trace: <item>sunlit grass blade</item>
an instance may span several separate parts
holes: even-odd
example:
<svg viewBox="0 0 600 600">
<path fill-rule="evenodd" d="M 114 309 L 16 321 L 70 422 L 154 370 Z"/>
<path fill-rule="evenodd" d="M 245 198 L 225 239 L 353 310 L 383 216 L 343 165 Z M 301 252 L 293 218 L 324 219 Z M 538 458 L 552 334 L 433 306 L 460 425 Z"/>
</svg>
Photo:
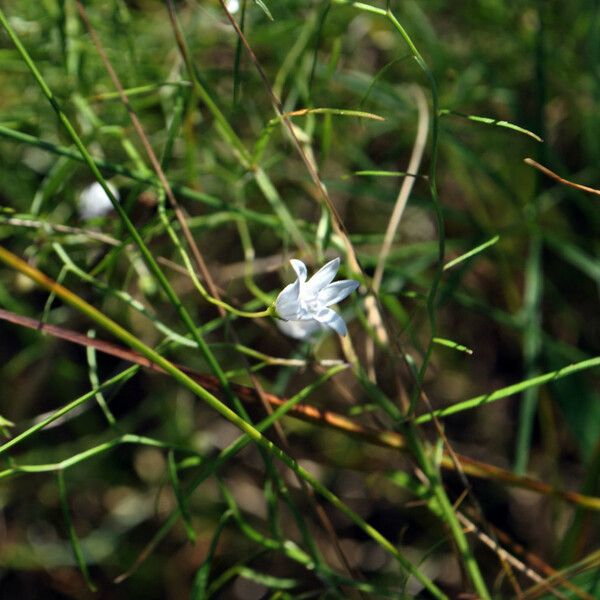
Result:
<svg viewBox="0 0 600 600">
<path fill-rule="evenodd" d="M 263 0 L 253 0 L 254 3 L 261 8 L 261 9 L 264 13 L 269 19 L 269 20 L 274 21 L 274 19 L 269 9 Z"/>
<path fill-rule="evenodd" d="M 129 97 L 142 96 L 155 93 L 162 89 L 171 87 L 176 88 L 190 88 L 192 84 L 188 81 L 180 80 L 178 81 L 167 81 L 124 89 L 125 95 Z M 119 100 L 120 96 L 118 92 L 102 92 L 86 98 L 90 102 L 103 102 Z"/>
<path fill-rule="evenodd" d="M 436 344 L 450 348 L 471 355 L 473 354 L 473 350 L 465 346 L 451 340 L 444 338 L 436 337 L 432 339 Z"/>
<path fill-rule="evenodd" d="M 595 368 L 600 366 L 600 356 L 573 364 L 558 369 L 506 387 L 487 394 L 483 394 L 467 400 L 456 403 L 446 408 L 436 410 L 431 413 L 427 413 L 416 418 L 415 422 L 420 424 L 431 421 L 434 417 L 438 418 L 442 418 L 468 410 L 474 409 L 499 400 L 507 398 L 511 396 L 532 388 L 537 388 L 546 383 L 572 375 L 576 373 Z"/>
<path fill-rule="evenodd" d="M 471 250 L 448 262 L 444 266 L 444 271 L 452 268 L 466 260 L 482 252 L 495 244 L 500 240 L 500 236 L 496 234 L 496 236 L 472 249 Z"/>
<path fill-rule="evenodd" d="M 503 128 L 509 129 L 528 136 L 539 142 L 543 141 L 541 137 L 531 131 L 512 123 L 508 121 L 474 115 L 463 114 L 459 112 L 447 109 L 441 109 L 439 112 L 440 116 L 448 115 L 460 117 L 471 121 Z"/>
<path fill-rule="evenodd" d="M 241 565 L 233 568 L 227 572 L 226 577 L 219 577 L 221 586 L 229 579 L 236 577 L 247 579 L 257 584 L 265 587 L 271 591 L 278 590 L 292 590 L 299 585 L 300 581 L 296 579 L 279 577 L 259 572 L 252 568 Z M 219 586 L 215 585 L 210 587 L 213 592 L 217 590 Z"/>
<path fill-rule="evenodd" d="M 356 171 L 351 175 L 357 176 L 390 177 L 425 177 L 425 176 L 418 174 L 401 171 L 393 171 L 371 170 L 362 170 L 360 171 Z M 344 176 L 347 178 L 349 176 Z"/>
<path fill-rule="evenodd" d="M 95 397 L 108 423 L 111 427 L 115 427 L 116 423 L 115 417 L 110 409 L 102 391 L 98 389 L 100 385 L 100 381 L 98 375 L 98 368 L 95 351 L 92 346 L 86 346 L 86 353 L 88 364 L 88 371 L 90 382 L 93 388 L 97 390 Z M 91 338 L 95 338 L 95 330 L 89 329 L 87 335 Z"/>
</svg>

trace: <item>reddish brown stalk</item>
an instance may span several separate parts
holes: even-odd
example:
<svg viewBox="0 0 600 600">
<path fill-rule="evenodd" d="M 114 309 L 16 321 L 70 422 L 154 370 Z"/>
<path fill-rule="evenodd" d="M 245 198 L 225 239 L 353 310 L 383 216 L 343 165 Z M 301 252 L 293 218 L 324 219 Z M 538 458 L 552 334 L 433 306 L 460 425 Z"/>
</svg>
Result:
<svg viewBox="0 0 600 600">
<path fill-rule="evenodd" d="M 573 188 L 578 190 L 600 196 L 600 190 L 570 181 L 563 178 L 553 171 L 530 158 L 525 158 L 523 162 L 537 169 L 541 172 L 559 183 Z"/>
<path fill-rule="evenodd" d="M 569 503 L 600 512 L 600 498 L 558 489 L 545 483 L 529 477 L 516 475 L 510 471 L 456 453 L 456 459 L 466 474 L 480 478 L 496 480 L 511 486 L 518 487 L 549 496 L 553 496 Z M 401 434 L 392 431 L 378 430 L 360 424 L 343 415 L 306 404 L 298 404 L 289 411 L 288 415 L 315 424 L 328 427 L 378 446 L 404 451 L 406 447 L 405 439 Z M 112 343 L 95 338 L 90 338 L 80 333 L 57 326 L 44 323 L 0 308 L 0 319 L 21 326 L 36 330 L 85 347 L 92 347 L 99 351 L 157 372 L 163 372 L 158 366 L 139 354 Z M 211 392 L 220 394 L 222 390 L 216 377 L 200 373 L 178 364 L 179 368 Z M 237 384 L 232 384 L 232 389 L 245 403 L 256 403 L 258 394 L 255 389 Z M 286 399 L 264 391 L 263 396 L 272 407 L 278 407 L 286 403 Z M 445 452 L 441 462 L 442 467 L 449 470 L 455 470 L 456 466 L 450 456 Z"/>
</svg>

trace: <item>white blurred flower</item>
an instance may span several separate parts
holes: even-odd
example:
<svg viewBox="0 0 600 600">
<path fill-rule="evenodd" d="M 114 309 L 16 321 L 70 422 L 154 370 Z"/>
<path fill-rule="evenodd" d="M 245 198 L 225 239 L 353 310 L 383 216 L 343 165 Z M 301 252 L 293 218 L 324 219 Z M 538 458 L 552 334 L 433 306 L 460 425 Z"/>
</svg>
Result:
<svg viewBox="0 0 600 600">
<path fill-rule="evenodd" d="M 240 8 L 240 4 L 239 0 L 226 0 L 225 4 L 226 6 L 228 11 L 232 14 L 236 13 L 239 9 Z"/>
<path fill-rule="evenodd" d="M 278 296 L 275 303 L 276 315 L 288 324 L 279 327 L 287 334 L 298 339 L 304 339 L 312 335 L 325 325 L 344 337 L 347 333 L 347 328 L 344 321 L 330 306 L 341 301 L 358 288 L 360 282 L 353 280 L 344 280 L 332 282 L 340 266 L 340 259 L 336 258 L 325 265 L 307 281 L 307 268 L 302 261 L 293 258 L 290 262 L 297 276 L 294 282 L 286 286 Z"/>
<path fill-rule="evenodd" d="M 108 196 L 102 187 L 98 182 L 94 182 L 83 190 L 79 197 L 79 214 L 82 220 L 86 220 L 105 215 L 114 208 Z M 109 188 L 115 197 L 119 200 L 119 193 L 115 186 L 109 182 L 107 182 Z"/>
</svg>

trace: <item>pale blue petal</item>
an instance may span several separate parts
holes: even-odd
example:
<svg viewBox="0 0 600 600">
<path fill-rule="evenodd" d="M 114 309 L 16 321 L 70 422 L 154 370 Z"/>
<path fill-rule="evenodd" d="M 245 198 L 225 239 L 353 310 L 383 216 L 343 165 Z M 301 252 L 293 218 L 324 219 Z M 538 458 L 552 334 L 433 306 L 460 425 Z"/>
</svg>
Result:
<svg viewBox="0 0 600 600">
<path fill-rule="evenodd" d="M 297 312 L 294 319 L 301 320 L 308 320 L 312 319 L 314 315 L 313 316 L 314 311 L 307 307 L 303 305 L 301 301 L 299 301 L 298 306 Z"/>
<path fill-rule="evenodd" d="M 322 330 L 322 326 L 315 320 L 311 319 L 312 320 L 292 320 L 288 321 L 276 320 L 276 324 L 280 331 L 286 335 L 295 339 L 302 340 L 308 340 L 316 336 L 316 334 Z"/>
<path fill-rule="evenodd" d="M 275 305 L 276 310 L 279 317 L 285 320 L 295 319 L 300 309 L 299 299 L 300 289 L 300 281 L 298 278 L 295 282 L 288 285 L 281 291 L 276 300 Z"/>
<path fill-rule="evenodd" d="M 297 259 L 291 259 L 290 262 L 300 281 L 303 283 L 306 281 L 307 275 L 307 269 L 305 264 L 301 261 Z"/>
<path fill-rule="evenodd" d="M 339 302 L 348 296 L 359 287 L 359 282 L 354 280 L 340 280 L 329 285 L 318 294 L 318 299 L 325 307 Z"/>
<path fill-rule="evenodd" d="M 313 275 L 306 285 L 306 294 L 315 295 L 333 281 L 340 265 L 340 258 L 338 257 L 329 262 Z"/>
<path fill-rule="evenodd" d="M 343 319 L 334 311 L 328 308 L 324 308 L 314 315 L 315 320 L 322 324 L 327 326 L 336 331 L 339 335 L 344 336 L 347 334 L 347 328 Z"/>
</svg>

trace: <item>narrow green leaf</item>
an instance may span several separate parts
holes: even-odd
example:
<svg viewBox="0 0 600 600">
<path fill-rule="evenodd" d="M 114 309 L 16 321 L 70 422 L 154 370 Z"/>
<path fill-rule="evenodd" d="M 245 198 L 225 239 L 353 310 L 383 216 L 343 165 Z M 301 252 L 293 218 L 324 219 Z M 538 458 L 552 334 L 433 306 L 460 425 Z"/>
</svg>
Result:
<svg viewBox="0 0 600 600">
<path fill-rule="evenodd" d="M 368 176 L 391 177 L 425 177 L 422 175 L 416 174 L 403 171 L 395 171 L 373 170 L 362 170 L 353 172 L 353 176 Z M 343 177 L 348 179 L 348 176 Z"/>
<path fill-rule="evenodd" d="M 274 21 L 274 19 L 269 9 L 263 1 L 264 0 L 254 0 L 255 4 L 261 8 L 261 9 L 269 19 L 269 20 Z"/>
<path fill-rule="evenodd" d="M 443 338 L 438 337 L 434 337 L 432 341 L 436 344 L 448 347 L 453 349 L 459 351 L 472 355 L 473 354 L 473 350 L 465 346 L 451 340 Z"/>
<path fill-rule="evenodd" d="M 523 352 L 525 376 L 530 379 L 539 373 L 539 363 L 542 346 L 541 332 L 542 324 L 542 300 L 544 279 L 543 275 L 542 254 L 542 239 L 540 233 L 534 232 L 531 239 L 525 274 L 525 281 L 524 300 L 522 312 L 525 328 L 523 334 Z M 529 458 L 535 417 L 539 396 L 537 387 L 529 387 L 523 391 L 523 396 L 520 403 L 515 448 L 514 471 L 518 474 L 525 474 Z"/>
<path fill-rule="evenodd" d="M 441 418 L 479 407 L 511 396 L 519 393 L 530 388 L 536 388 L 546 383 L 566 377 L 573 374 L 600 366 L 600 356 L 563 367 L 562 368 L 506 387 L 487 394 L 483 394 L 442 409 L 437 410 L 420 416 L 415 419 L 416 423 L 420 424 L 431 421 L 434 417 Z"/>
<path fill-rule="evenodd" d="M 330 212 L 323 206 L 321 209 L 321 214 L 317 228 L 316 235 L 316 241 L 317 247 L 321 256 L 324 256 L 324 254 L 329 245 L 332 233 L 332 225 Z"/>
<path fill-rule="evenodd" d="M 467 119 L 472 121 L 504 128 L 510 129 L 526 135 L 540 142 L 544 141 L 538 135 L 524 128 L 507 121 L 474 115 L 469 115 L 446 109 L 442 109 L 438 112 L 440 116 L 449 115 L 455 116 Z"/>
<path fill-rule="evenodd" d="M 277 589 L 282 590 L 292 589 L 298 586 L 300 582 L 298 580 L 290 578 L 283 578 L 265 574 L 244 566 L 240 566 L 237 570 L 239 576 L 265 586 L 270 589 L 277 590 Z"/>
<path fill-rule="evenodd" d="M 444 270 L 447 270 L 476 255 L 487 249 L 489 247 L 495 244 L 500 240 L 500 236 L 496 234 L 496 236 L 474 248 L 462 255 L 450 261 L 444 265 Z"/>
<path fill-rule="evenodd" d="M 10 428 L 15 427 L 15 424 L 9 420 L 0 415 L 0 427 L 5 427 Z"/>
<path fill-rule="evenodd" d="M 193 84 L 189 81 L 182 80 L 178 81 L 167 81 L 144 85 L 131 88 L 125 88 L 122 92 L 128 97 L 132 97 L 151 94 L 158 92 L 165 88 L 191 88 Z M 112 92 L 105 92 L 96 94 L 85 99 L 90 103 L 97 102 L 102 102 L 114 100 L 120 100 L 120 92 L 116 91 Z"/>
<path fill-rule="evenodd" d="M 279 541 L 271 538 L 260 532 L 249 523 L 243 516 L 233 496 L 226 486 L 221 484 L 220 488 L 224 498 L 233 517 L 242 532 L 252 541 L 270 550 L 277 550 L 281 549 L 282 543 Z"/>
<path fill-rule="evenodd" d="M 95 395 L 97 401 L 109 425 L 113 428 L 116 424 L 116 420 L 110 409 L 102 391 L 99 388 L 100 384 L 100 380 L 98 376 L 98 370 L 96 358 L 96 352 L 93 346 L 86 346 L 86 354 L 88 365 L 88 375 L 91 384 L 94 389 L 98 390 Z M 96 334 L 95 329 L 89 329 L 87 333 L 88 337 L 95 338 Z"/>
<path fill-rule="evenodd" d="M 362 109 L 368 98 L 372 90 L 377 83 L 386 72 L 394 65 L 404 61 L 411 58 L 411 54 L 407 54 L 403 56 L 395 59 L 394 59 L 386 64 L 374 75 L 367 89 L 363 95 L 359 103 L 359 107 Z"/>
</svg>

